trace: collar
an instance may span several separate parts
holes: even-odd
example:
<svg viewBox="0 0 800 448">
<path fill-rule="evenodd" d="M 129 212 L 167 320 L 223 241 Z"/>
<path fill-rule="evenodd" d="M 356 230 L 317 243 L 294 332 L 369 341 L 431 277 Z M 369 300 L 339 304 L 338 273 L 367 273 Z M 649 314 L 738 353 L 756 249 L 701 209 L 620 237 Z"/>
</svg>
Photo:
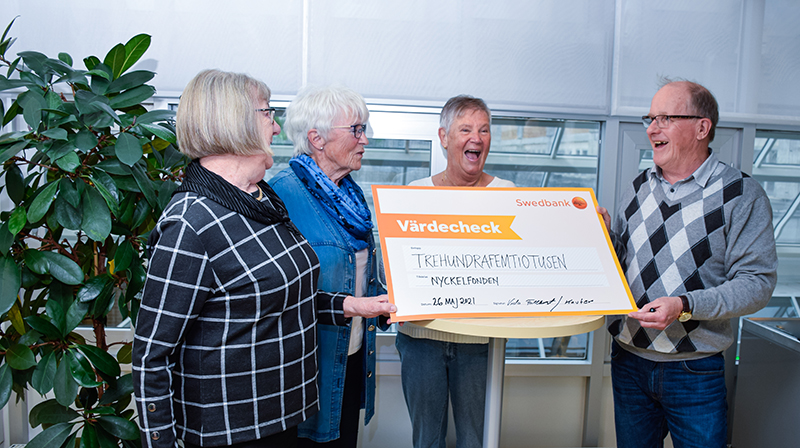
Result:
<svg viewBox="0 0 800 448">
<path fill-rule="evenodd" d="M 675 184 L 682 183 L 694 182 L 701 188 L 705 188 L 707 185 L 709 180 L 715 172 L 719 164 L 721 163 L 711 148 L 709 148 L 709 155 L 707 158 L 691 175 L 684 179 L 677 182 Z M 651 179 L 654 178 L 660 182 L 668 182 L 663 176 L 662 172 L 660 167 L 654 165 L 650 170 L 650 175 Z"/>
</svg>

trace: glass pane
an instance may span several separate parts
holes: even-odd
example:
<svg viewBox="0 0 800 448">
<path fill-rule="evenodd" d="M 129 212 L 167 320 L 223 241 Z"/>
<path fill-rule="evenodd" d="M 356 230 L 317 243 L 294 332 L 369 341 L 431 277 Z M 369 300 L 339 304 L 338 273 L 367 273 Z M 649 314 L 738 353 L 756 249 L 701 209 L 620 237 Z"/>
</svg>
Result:
<svg viewBox="0 0 800 448">
<path fill-rule="evenodd" d="M 757 317 L 800 317 L 798 298 L 800 294 L 800 214 L 797 209 L 800 204 L 800 133 L 757 131 L 754 146 L 753 176 L 762 185 L 770 200 L 773 211 L 772 220 L 775 234 L 779 260 L 778 275 L 778 283 L 772 298 L 766 307 L 753 315 Z"/>
</svg>

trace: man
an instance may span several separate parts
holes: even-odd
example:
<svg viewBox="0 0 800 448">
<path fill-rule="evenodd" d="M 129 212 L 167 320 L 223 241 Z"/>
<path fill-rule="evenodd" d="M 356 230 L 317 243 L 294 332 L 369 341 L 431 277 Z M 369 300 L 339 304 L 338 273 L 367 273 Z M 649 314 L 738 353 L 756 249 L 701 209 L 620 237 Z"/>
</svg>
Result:
<svg viewBox="0 0 800 448">
<path fill-rule="evenodd" d="M 675 447 L 726 447 L 727 413 L 723 352 L 733 341 L 730 319 L 752 313 L 767 305 L 775 286 L 777 262 L 769 201 L 761 186 L 749 176 L 720 162 L 710 148 L 718 118 L 718 103 L 708 90 L 695 82 L 679 81 L 666 83 L 653 97 L 649 114 L 643 118 L 653 150 L 654 167 L 639 174 L 625 193 L 613 225 L 605 208 L 598 209 L 612 233 L 616 249 L 639 311 L 609 319 L 609 330 L 614 338 L 612 345 L 612 378 L 618 447 L 660 447 L 669 432 Z"/>
</svg>

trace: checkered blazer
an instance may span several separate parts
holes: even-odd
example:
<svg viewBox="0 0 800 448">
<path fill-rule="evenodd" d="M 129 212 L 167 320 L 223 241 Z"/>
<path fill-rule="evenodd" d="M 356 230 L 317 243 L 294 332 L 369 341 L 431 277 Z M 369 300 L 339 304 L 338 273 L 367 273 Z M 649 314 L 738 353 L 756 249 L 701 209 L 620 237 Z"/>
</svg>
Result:
<svg viewBox="0 0 800 448">
<path fill-rule="evenodd" d="M 175 447 L 176 437 L 201 446 L 225 445 L 262 438 L 300 424 L 317 410 L 316 322 L 345 325 L 342 305 L 345 295 L 317 292 L 319 265 L 315 252 L 289 221 L 267 224 L 253 220 L 193 191 L 176 192 L 151 234 L 148 273 L 136 326 L 133 353 L 133 376 L 144 447 Z M 260 186 L 271 193 L 264 201 L 281 202 L 263 181 Z M 242 201 L 256 200 L 242 191 Z"/>
</svg>

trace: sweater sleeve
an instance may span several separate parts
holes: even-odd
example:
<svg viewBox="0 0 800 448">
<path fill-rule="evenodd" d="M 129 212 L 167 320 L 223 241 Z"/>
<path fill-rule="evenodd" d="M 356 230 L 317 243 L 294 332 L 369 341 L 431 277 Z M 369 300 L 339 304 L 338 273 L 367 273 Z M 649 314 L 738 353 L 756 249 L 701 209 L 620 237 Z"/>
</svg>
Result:
<svg viewBox="0 0 800 448">
<path fill-rule="evenodd" d="M 750 178 L 748 183 L 751 188 L 744 190 L 749 193 L 750 198 L 744 197 L 731 214 L 731 225 L 726 237 L 727 243 L 725 258 L 726 279 L 718 286 L 692 291 L 687 294 L 693 315 L 693 319 L 702 320 L 712 320 L 727 319 L 753 313 L 764 307 L 770 299 L 777 281 L 777 257 L 772 224 L 772 211 L 768 198 L 756 181 Z"/>
<path fill-rule="evenodd" d="M 143 447 L 177 447 L 171 370 L 174 363 L 172 357 L 176 354 L 187 330 L 200 313 L 213 280 L 208 258 L 199 237 L 183 219 L 167 219 L 160 222 L 154 231 L 147 276 L 135 330 L 133 349 L 133 381 L 141 427 L 141 435 Z"/>
<path fill-rule="evenodd" d="M 341 293 L 332 293 L 318 290 L 316 296 L 317 315 L 319 324 L 343 326 L 348 324 L 349 320 L 344 317 L 343 304 L 347 294 Z"/>
</svg>

